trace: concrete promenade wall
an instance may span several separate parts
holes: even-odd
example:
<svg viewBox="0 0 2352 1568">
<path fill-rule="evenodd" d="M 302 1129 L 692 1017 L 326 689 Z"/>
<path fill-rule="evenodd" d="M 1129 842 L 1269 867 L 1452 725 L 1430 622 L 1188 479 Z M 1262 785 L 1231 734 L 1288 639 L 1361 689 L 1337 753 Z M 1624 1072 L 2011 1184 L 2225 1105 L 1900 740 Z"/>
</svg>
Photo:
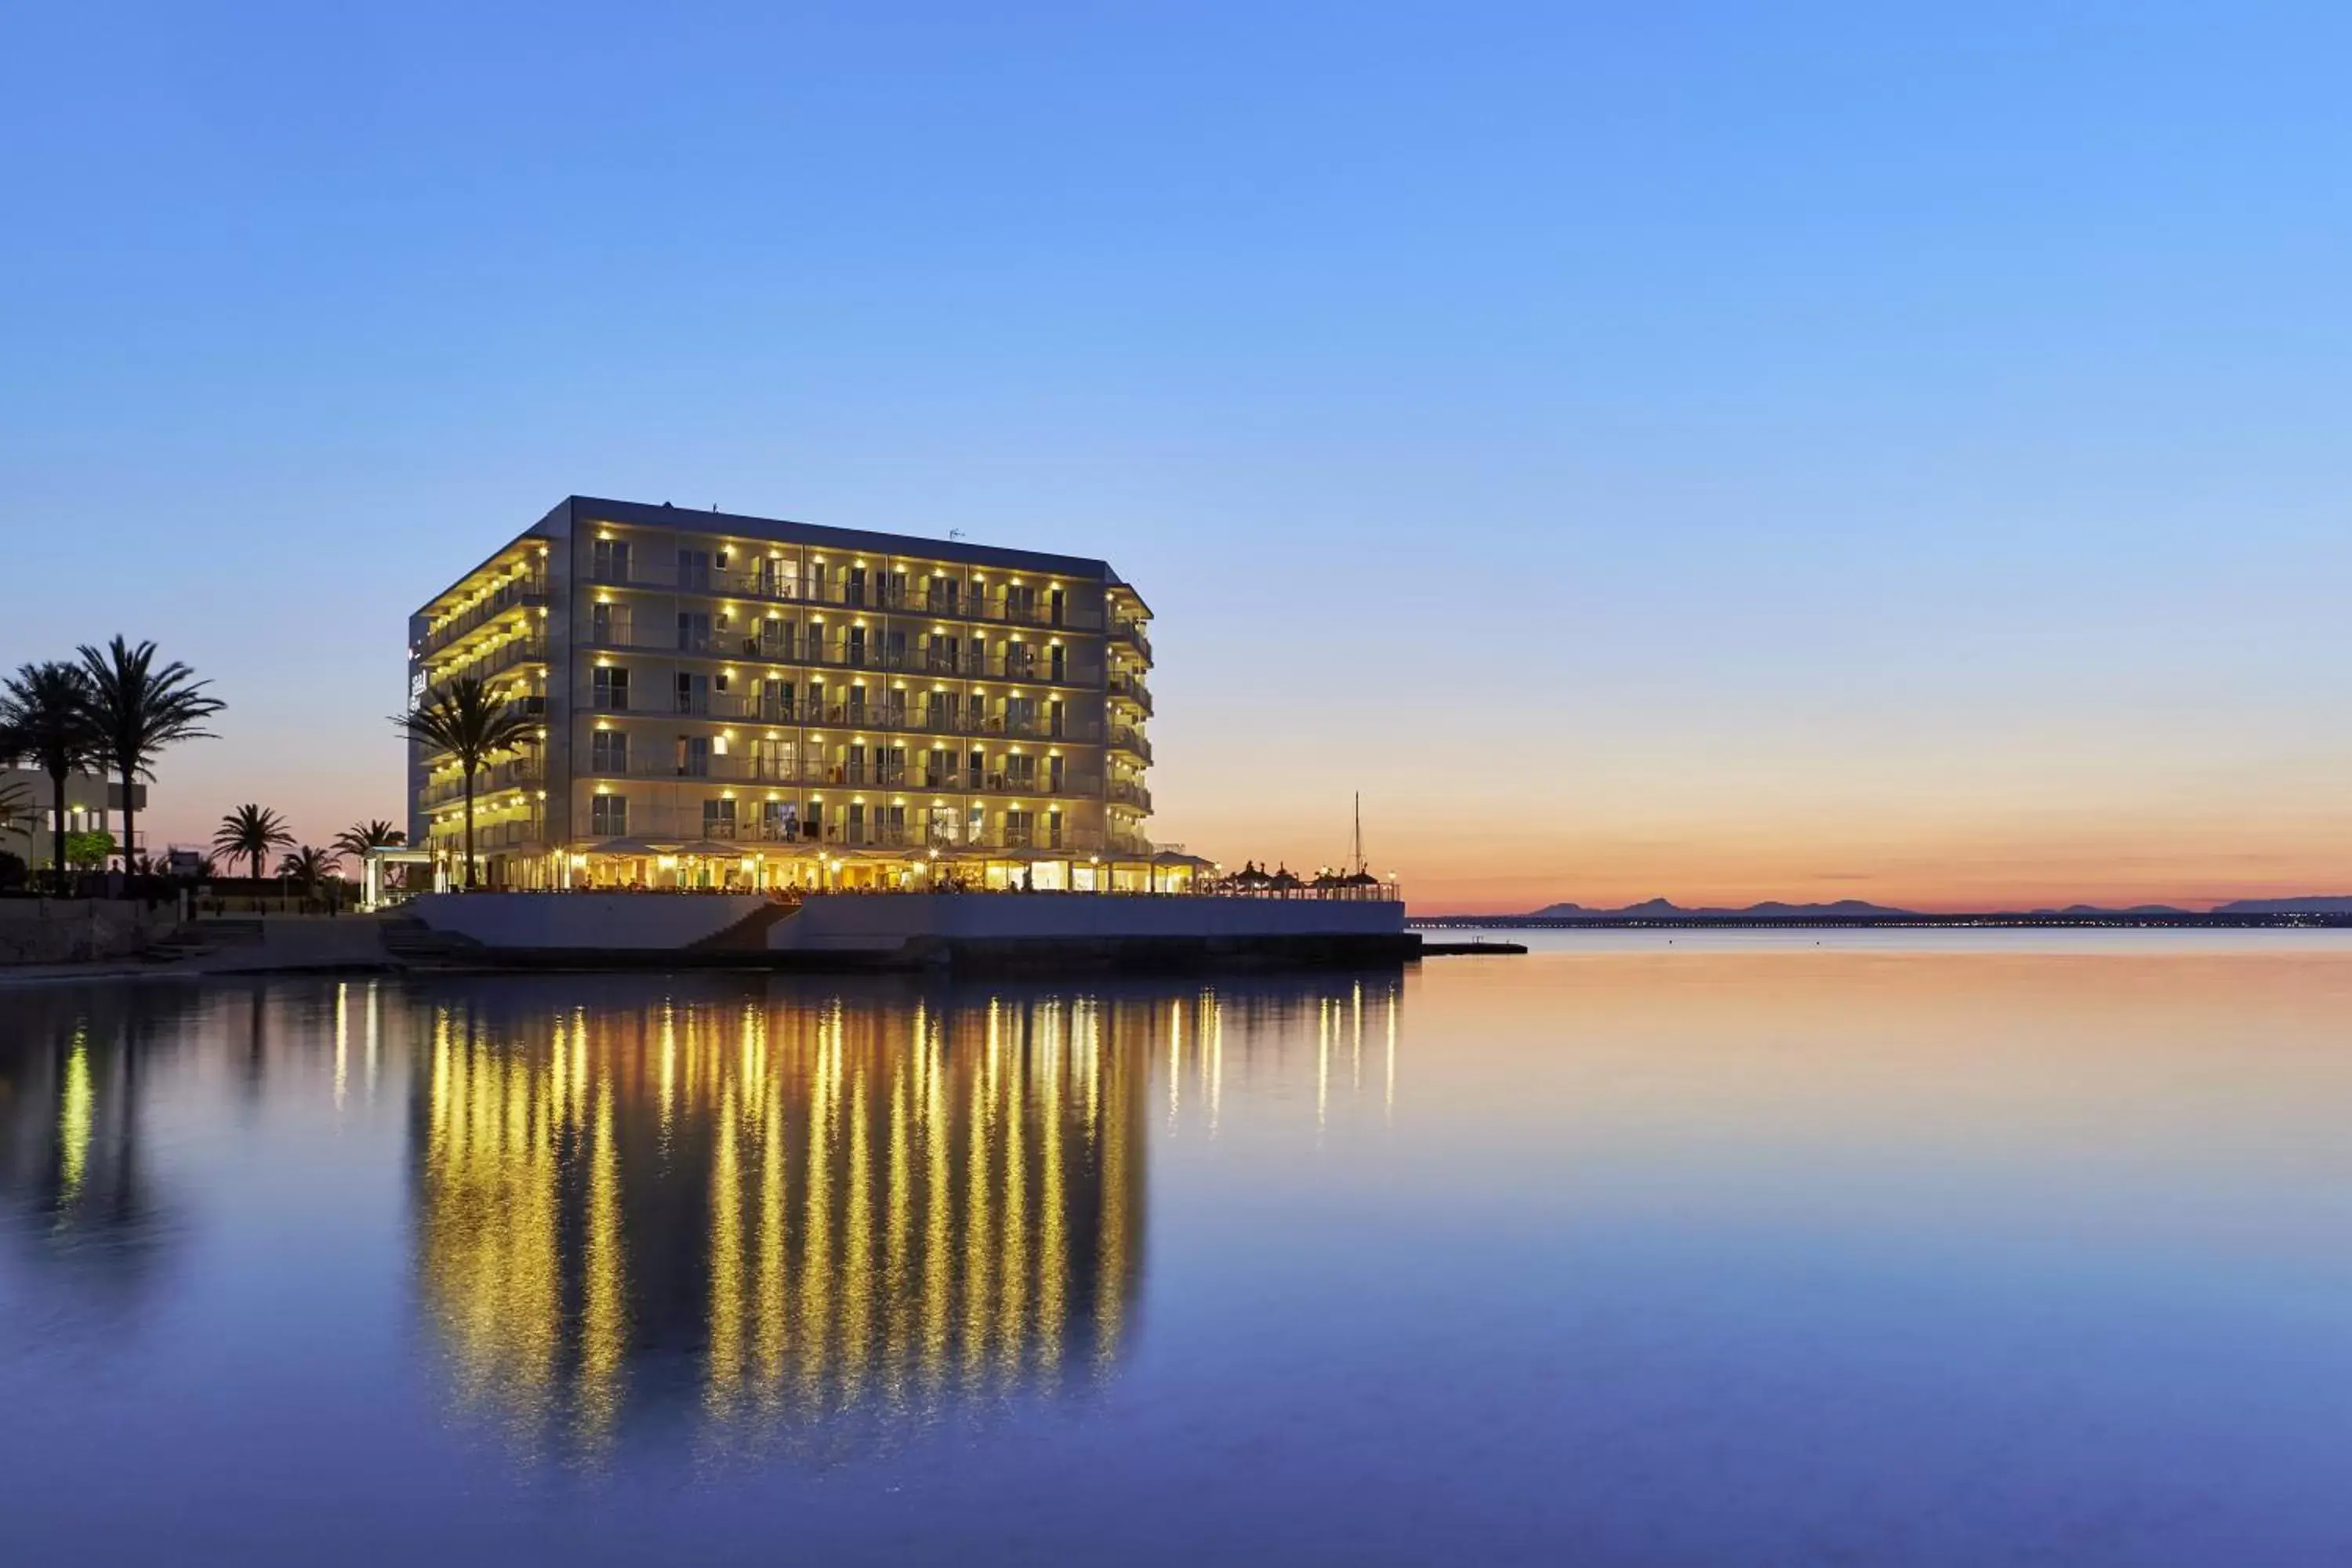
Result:
<svg viewBox="0 0 2352 1568">
<path fill-rule="evenodd" d="M 0 964 L 45 964 L 96 961 L 133 956 L 176 926 L 176 906 L 167 903 L 152 910 L 140 900 L 24 899 L 0 899 Z"/>
<path fill-rule="evenodd" d="M 814 898 L 767 933 L 770 948 L 782 951 L 890 951 L 921 938 L 963 942 L 1097 941 L 1146 939 L 1233 939 L 1402 933 L 1402 903 L 1264 900 L 1178 895 L 1002 894 L 842 895 Z"/>
<path fill-rule="evenodd" d="M 625 893 L 478 893 L 424 895 L 404 907 L 433 930 L 468 938 L 494 949 L 607 951 L 680 951 L 712 937 L 768 907 L 771 901 L 760 895 Z"/>
<path fill-rule="evenodd" d="M 814 896 L 766 931 L 766 947 L 779 952 L 894 953 L 910 944 L 1150 941 L 1233 942 L 1254 939 L 1402 935 L 1404 913 L 1402 903 L 1238 899 L 1215 897 L 1003 893 Z M 474 940 L 490 950 L 617 952 L 685 951 L 773 907 L 763 896 L 749 895 L 614 893 L 471 893 L 423 896 L 406 907 L 429 928 Z"/>
</svg>

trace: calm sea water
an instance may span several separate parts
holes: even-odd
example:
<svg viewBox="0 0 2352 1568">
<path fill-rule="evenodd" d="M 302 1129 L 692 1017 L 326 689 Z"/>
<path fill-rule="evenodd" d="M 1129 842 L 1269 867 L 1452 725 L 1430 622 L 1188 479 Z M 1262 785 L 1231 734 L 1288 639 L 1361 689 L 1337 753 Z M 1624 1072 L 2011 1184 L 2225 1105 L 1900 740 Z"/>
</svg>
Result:
<svg viewBox="0 0 2352 1568">
<path fill-rule="evenodd" d="M 2326 934 L 1545 934 L 1530 957 L 1438 960 L 1408 973 L 1038 985 L 622 977 L 262 983 L 0 990 L 0 1559 L 14 1563 L 707 1562 L 2339 1564 L 2352 1557 L 2352 943 Z"/>
</svg>

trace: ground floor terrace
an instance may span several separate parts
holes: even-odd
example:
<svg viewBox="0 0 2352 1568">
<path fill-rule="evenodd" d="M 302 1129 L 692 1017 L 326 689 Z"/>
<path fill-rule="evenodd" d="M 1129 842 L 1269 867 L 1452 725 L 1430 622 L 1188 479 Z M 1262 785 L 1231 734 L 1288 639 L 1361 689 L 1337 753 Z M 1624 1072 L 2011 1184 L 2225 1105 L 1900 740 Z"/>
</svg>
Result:
<svg viewBox="0 0 2352 1568">
<path fill-rule="evenodd" d="M 1086 852 L 1052 848 L 937 849 L 633 839 L 586 841 L 558 848 L 506 845 L 476 851 L 478 885 L 509 890 L 787 892 L 1045 891 L 1150 894 L 1192 892 L 1218 878 L 1218 867 L 1170 846 L 1145 850 Z M 434 884 L 452 889 L 463 883 L 462 851 L 436 841 Z"/>
</svg>

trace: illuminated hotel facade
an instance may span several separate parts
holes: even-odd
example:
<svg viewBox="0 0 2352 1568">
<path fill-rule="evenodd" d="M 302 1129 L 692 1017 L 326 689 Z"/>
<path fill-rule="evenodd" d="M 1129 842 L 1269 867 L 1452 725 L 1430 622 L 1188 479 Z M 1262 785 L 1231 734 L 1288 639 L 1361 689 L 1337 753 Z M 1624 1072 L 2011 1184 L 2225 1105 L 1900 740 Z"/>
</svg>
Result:
<svg viewBox="0 0 2352 1568">
<path fill-rule="evenodd" d="M 1170 886 L 1179 876 L 1149 841 L 1150 608 L 1103 561 L 572 496 L 412 616 L 408 637 L 411 700 L 459 676 L 478 675 L 541 726 L 537 744 L 487 767 L 476 781 L 476 851 L 488 887 L 1011 888 L 1124 890 Z M 463 780 L 452 759 L 410 744 L 410 839 L 453 870 L 463 853 Z"/>
</svg>

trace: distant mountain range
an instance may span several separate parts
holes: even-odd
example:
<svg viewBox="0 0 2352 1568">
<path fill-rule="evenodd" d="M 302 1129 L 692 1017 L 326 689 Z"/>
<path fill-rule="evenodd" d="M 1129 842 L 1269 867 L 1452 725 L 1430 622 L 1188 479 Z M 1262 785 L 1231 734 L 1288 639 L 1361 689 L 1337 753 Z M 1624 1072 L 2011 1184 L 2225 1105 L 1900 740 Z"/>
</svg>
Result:
<svg viewBox="0 0 2352 1568">
<path fill-rule="evenodd" d="M 1707 907 L 1685 908 L 1663 898 L 1618 908 L 1588 908 L 1573 902 L 1554 903 L 1516 919 L 1553 921 L 1615 921 L 1657 919 L 1787 920 L 1790 919 L 1890 920 L 1931 918 L 1916 911 L 1850 899 L 1823 903 L 1762 902 L 1740 908 Z M 2286 899 L 2246 900 L 2221 904 L 2209 912 L 2221 915 L 2352 914 L 2352 896 L 2310 896 Z M 2109 907 L 2076 904 L 2062 908 L 1985 912 L 2091 918 L 2108 916 L 2181 916 L 2205 912 L 2163 904 Z"/>
<path fill-rule="evenodd" d="M 1590 919 L 1605 920 L 1659 918 L 1794 918 L 1815 917 L 1854 919 L 1906 918 L 1915 912 L 1876 905 L 1861 900 L 1845 900 L 1829 903 L 1796 904 L 1770 900 L 1743 908 L 1683 908 L 1665 899 L 1654 899 L 1619 909 L 1589 909 L 1574 903 L 1558 903 L 1535 911 L 1524 918 L 1551 920 Z"/>
</svg>

